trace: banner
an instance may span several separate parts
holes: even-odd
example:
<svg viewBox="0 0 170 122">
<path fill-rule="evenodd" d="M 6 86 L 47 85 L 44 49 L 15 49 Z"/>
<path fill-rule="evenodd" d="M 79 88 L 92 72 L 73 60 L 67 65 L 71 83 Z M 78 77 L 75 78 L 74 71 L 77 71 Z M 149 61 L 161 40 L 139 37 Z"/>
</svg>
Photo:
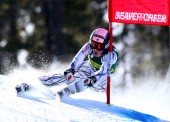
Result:
<svg viewBox="0 0 170 122">
<path fill-rule="evenodd" d="M 170 0 L 108 0 L 108 12 L 109 22 L 116 22 L 134 24 L 140 24 L 157 25 L 166 26 L 170 26 Z"/>
</svg>

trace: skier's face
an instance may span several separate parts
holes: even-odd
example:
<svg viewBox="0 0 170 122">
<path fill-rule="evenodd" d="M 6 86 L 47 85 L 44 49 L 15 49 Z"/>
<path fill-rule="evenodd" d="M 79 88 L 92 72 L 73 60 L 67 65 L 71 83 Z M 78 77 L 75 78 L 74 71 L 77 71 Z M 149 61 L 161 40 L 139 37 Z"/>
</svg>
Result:
<svg viewBox="0 0 170 122">
<path fill-rule="evenodd" d="M 93 55 L 96 57 L 100 57 L 102 55 L 103 51 L 104 50 L 93 49 Z"/>
</svg>

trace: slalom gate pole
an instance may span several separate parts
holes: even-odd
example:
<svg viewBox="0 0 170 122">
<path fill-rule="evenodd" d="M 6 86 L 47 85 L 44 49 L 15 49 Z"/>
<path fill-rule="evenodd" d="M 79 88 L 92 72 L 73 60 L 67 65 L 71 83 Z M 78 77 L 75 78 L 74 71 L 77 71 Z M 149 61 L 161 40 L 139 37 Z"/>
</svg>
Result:
<svg viewBox="0 0 170 122">
<path fill-rule="evenodd" d="M 168 50 L 169 54 L 168 53 L 169 56 L 169 60 L 170 58 L 170 25 L 169 28 L 169 47 L 168 48 L 169 52 Z M 170 5 L 169 4 L 169 6 L 170 6 Z"/>
<path fill-rule="evenodd" d="M 107 105 L 110 106 L 110 78 L 111 80 L 110 75 L 110 66 L 111 68 L 110 64 L 111 66 L 110 60 L 109 61 L 108 60 L 107 73 Z M 112 45 L 113 41 L 112 36 L 112 29 L 113 31 L 112 26 L 112 22 L 109 22 L 109 32 L 110 36 L 109 47 L 109 57 L 110 58 L 108 59 L 111 59 Z"/>
</svg>

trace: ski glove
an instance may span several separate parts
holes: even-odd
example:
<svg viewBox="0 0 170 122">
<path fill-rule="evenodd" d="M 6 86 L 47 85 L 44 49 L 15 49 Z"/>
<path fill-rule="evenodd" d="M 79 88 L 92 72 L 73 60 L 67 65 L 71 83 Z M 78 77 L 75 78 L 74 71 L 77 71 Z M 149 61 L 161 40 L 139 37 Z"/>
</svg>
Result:
<svg viewBox="0 0 170 122">
<path fill-rule="evenodd" d="M 89 86 L 93 86 L 96 82 L 97 81 L 95 77 L 93 76 L 92 76 L 88 77 L 88 78 L 84 80 L 84 84 Z"/>
<path fill-rule="evenodd" d="M 71 68 L 70 68 L 65 71 L 64 72 L 64 77 L 65 75 L 67 80 L 71 80 L 72 79 L 75 72 L 75 70 Z"/>
</svg>

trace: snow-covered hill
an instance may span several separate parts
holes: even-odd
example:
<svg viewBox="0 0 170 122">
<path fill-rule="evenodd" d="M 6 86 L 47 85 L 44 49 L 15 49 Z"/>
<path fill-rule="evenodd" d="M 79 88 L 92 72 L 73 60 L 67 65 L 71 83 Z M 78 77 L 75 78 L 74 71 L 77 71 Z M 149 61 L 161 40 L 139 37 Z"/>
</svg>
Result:
<svg viewBox="0 0 170 122">
<path fill-rule="evenodd" d="M 167 87 L 162 84 L 159 84 L 160 89 L 157 92 L 156 87 L 152 88 L 148 88 L 151 84 L 144 85 L 141 87 L 133 87 L 133 89 L 127 90 L 123 92 L 117 89 L 113 90 L 114 92 L 111 97 L 111 106 L 106 106 L 106 98 L 105 93 L 100 93 L 92 91 L 89 89 L 84 92 L 73 95 L 69 98 L 67 98 L 61 101 L 56 96 L 56 99 L 48 98 L 43 98 L 43 94 L 50 95 L 50 90 L 44 86 L 38 81 L 37 77 L 45 73 L 32 69 L 28 69 L 24 70 L 17 70 L 11 74 L 7 76 L 0 76 L 0 122 L 127 122 L 131 121 L 154 122 L 159 122 L 165 120 L 170 120 L 170 113 L 169 104 L 170 99 L 169 95 L 163 94 L 165 91 L 169 94 Z M 23 81 L 31 83 L 32 90 L 28 91 L 25 95 L 18 95 L 15 93 L 14 86 L 18 83 Z M 54 92 L 62 86 L 57 86 L 50 89 Z M 164 101 L 168 99 L 169 101 Z"/>
<path fill-rule="evenodd" d="M 160 121 L 160 119 L 150 115 L 145 114 L 132 110 L 121 107 L 115 106 L 116 105 L 106 106 L 104 98 L 105 98 L 105 94 L 97 93 L 99 94 L 93 93 L 94 92 L 88 90 L 86 92 L 75 95 L 70 98 L 65 99 L 61 102 L 57 97 L 56 100 L 41 99 L 35 97 L 31 97 L 30 96 L 34 96 L 31 91 L 30 94 L 29 92 L 29 97 L 24 95 L 18 96 L 15 95 L 12 90 L 6 90 L 8 89 L 1 91 L 1 98 L 0 105 L 1 109 L 0 110 L 0 117 L 2 122 L 33 122 L 37 121 L 42 122 L 88 122 L 92 121 L 95 122 L 108 122 L 112 121 L 113 122 L 132 121 L 145 121 L 143 122 L 150 121 Z"/>
</svg>

